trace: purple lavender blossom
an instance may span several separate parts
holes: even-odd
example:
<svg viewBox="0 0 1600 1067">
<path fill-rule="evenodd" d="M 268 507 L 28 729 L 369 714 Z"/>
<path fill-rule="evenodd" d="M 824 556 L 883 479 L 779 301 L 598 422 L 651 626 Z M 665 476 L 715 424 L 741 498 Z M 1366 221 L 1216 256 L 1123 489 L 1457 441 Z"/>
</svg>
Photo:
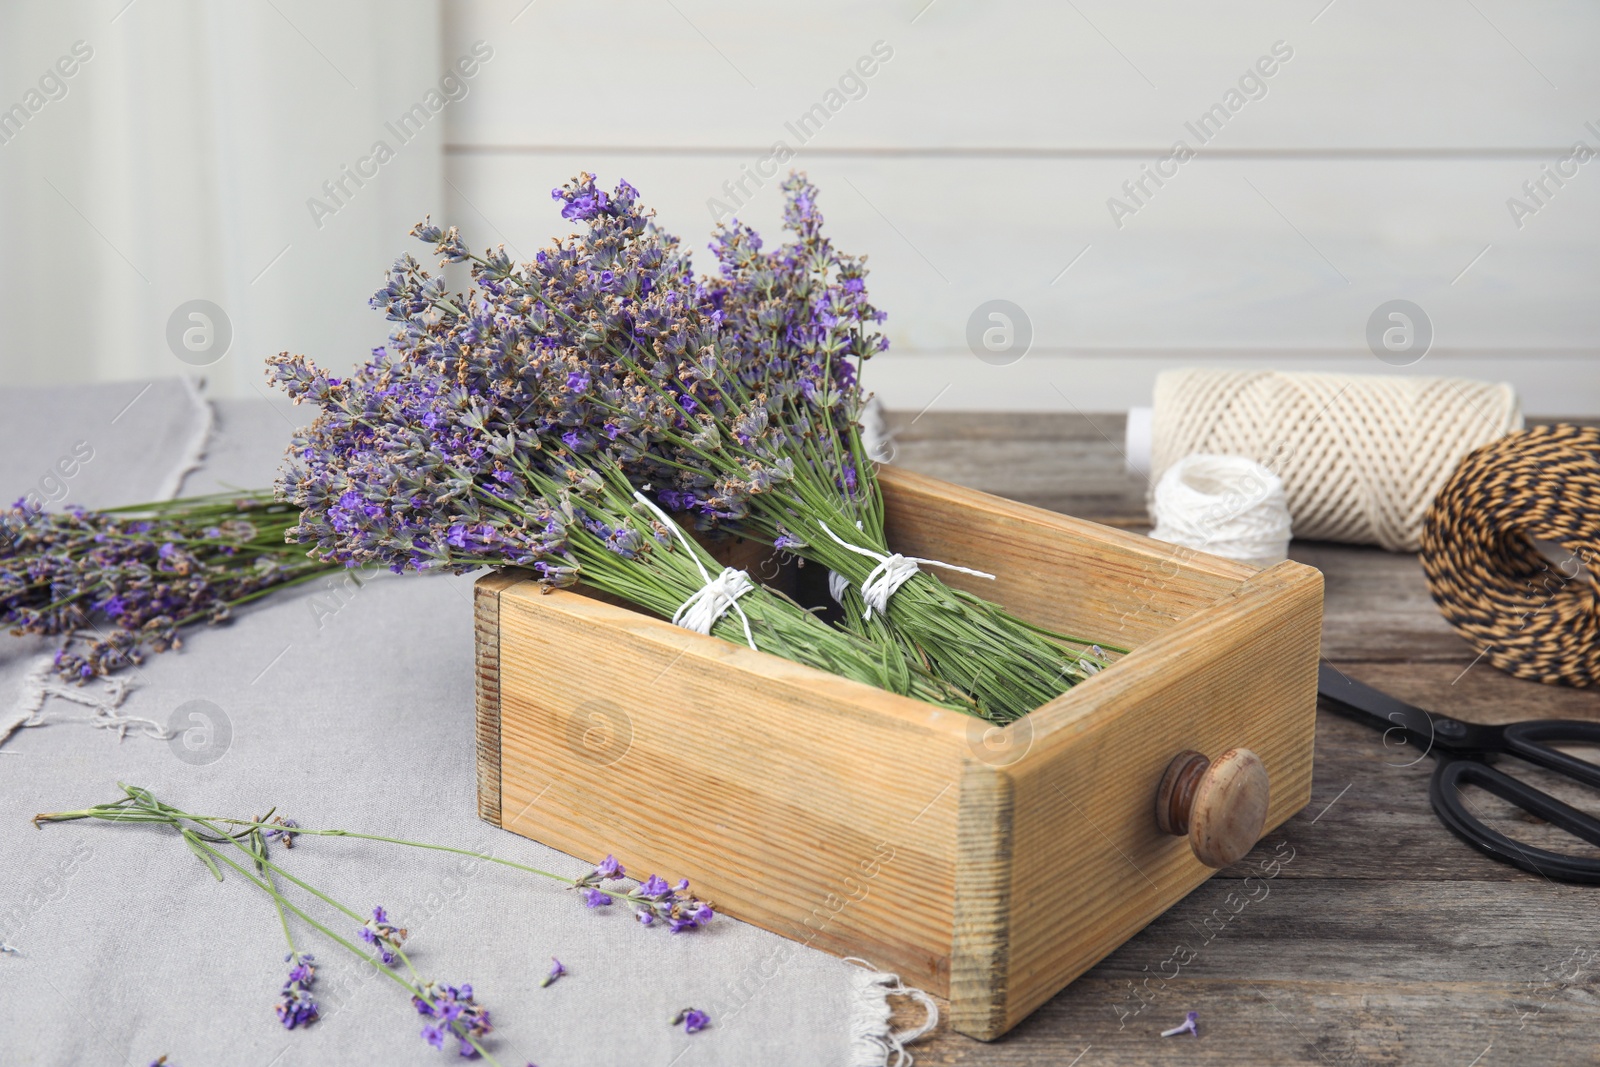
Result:
<svg viewBox="0 0 1600 1067">
<path fill-rule="evenodd" d="M 681 880 L 675 887 L 659 876 L 652 874 L 645 882 L 627 894 L 625 899 L 634 907 L 637 920 L 644 926 L 654 925 L 658 920 L 666 923 L 670 932 L 675 933 L 690 931 L 707 924 L 714 918 L 715 913 L 709 904 L 694 897 L 689 891 L 688 879 Z"/>
<path fill-rule="evenodd" d="M 282 988 L 279 1003 L 275 1005 L 274 1010 L 285 1029 L 292 1030 L 299 1026 L 308 1026 L 319 1018 L 319 1008 L 309 992 L 315 980 L 314 957 L 308 953 L 290 953 L 284 960 L 292 964 L 288 979 Z"/>
<path fill-rule="evenodd" d="M 689 881 L 683 878 L 675 886 L 657 874 L 651 874 L 636 887 L 625 892 L 618 890 L 607 892 L 597 888 L 602 882 L 623 879 L 626 870 L 612 855 L 608 855 L 593 871 L 575 880 L 573 887 L 582 894 L 588 907 L 608 906 L 614 902 L 613 894 L 633 907 L 637 921 L 644 926 L 653 926 L 659 919 L 675 933 L 694 929 L 710 922 L 715 913 L 710 905 L 694 897 L 689 891 Z"/>
<path fill-rule="evenodd" d="M 358 931 L 360 938 L 374 947 L 385 965 L 393 965 L 398 959 L 398 953 L 408 934 L 406 929 L 396 927 L 389 923 L 385 909 L 380 906 L 373 908 L 372 916 Z"/>
<path fill-rule="evenodd" d="M 285 849 L 292 849 L 297 835 L 294 831 L 299 830 L 299 823 L 292 819 L 286 819 L 280 816 L 275 816 L 272 821 L 276 825 L 271 829 L 266 830 L 263 835 L 266 839 L 278 839 Z M 309 954 L 305 959 L 310 959 Z"/>
<path fill-rule="evenodd" d="M 548 973 L 541 981 L 541 988 L 547 987 L 561 977 L 567 974 L 567 970 L 558 958 L 552 957 L 552 966 Z"/>
<path fill-rule="evenodd" d="M 413 996 L 412 1002 L 418 1013 L 430 1020 L 421 1031 L 422 1038 L 435 1048 L 442 1048 L 445 1041 L 452 1036 L 458 1041 L 460 1056 L 474 1059 L 479 1053 L 473 1041 L 479 1041 L 493 1030 L 488 1009 L 475 1002 L 472 985 L 464 984 L 458 987 L 429 982 L 422 987 L 419 995 Z"/>
<path fill-rule="evenodd" d="M 670 1025 L 683 1025 L 686 1033 L 696 1033 L 710 1025 L 710 1018 L 708 1014 L 698 1009 L 692 1008 L 686 1008 L 675 1014 L 670 1021 Z"/>
<path fill-rule="evenodd" d="M 321 413 L 294 441 L 279 485 L 284 498 L 302 507 L 302 521 L 289 533 L 317 559 L 346 566 L 384 565 L 397 572 L 445 569 L 461 574 L 482 565 L 532 567 L 550 587 L 571 585 L 582 576 L 629 586 L 614 590 L 668 616 L 704 584 L 697 574 L 662 574 L 683 556 L 669 557 L 646 584 L 616 561 L 650 563 L 675 550 L 672 534 L 631 502 L 635 487 L 654 485 L 664 505 L 692 511 L 699 526 L 740 522 L 763 493 L 783 496 L 795 476 L 801 440 L 816 438 L 826 410 L 844 427 L 850 402 L 835 371 L 861 348 L 845 328 L 852 306 L 836 284 L 837 261 L 828 259 L 821 285 L 800 262 L 816 249 L 788 250 L 780 267 L 817 291 L 804 310 L 759 307 L 761 264 L 727 287 L 700 282 L 676 238 L 661 231 L 625 182 L 603 197 L 587 173 L 556 193 L 584 230 L 547 248 L 531 263 L 514 264 L 501 250 L 470 256 L 472 287 L 456 294 L 409 257 L 401 257 L 372 301 L 395 323 L 389 343 L 352 375 L 335 383 L 300 356 L 269 359 L 273 379 L 294 397 L 316 402 Z M 751 642 L 859 680 L 943 693 L 944 683 L 885 670 L 879 649 L 843 649 L 823 623 L 817 641 Z M 446 261 L 458 252 L 449 235 L 427 223 L 417 229 Z M 825 385 L 809 405 L 797 397 L 800 368 Z"/>
</svg>

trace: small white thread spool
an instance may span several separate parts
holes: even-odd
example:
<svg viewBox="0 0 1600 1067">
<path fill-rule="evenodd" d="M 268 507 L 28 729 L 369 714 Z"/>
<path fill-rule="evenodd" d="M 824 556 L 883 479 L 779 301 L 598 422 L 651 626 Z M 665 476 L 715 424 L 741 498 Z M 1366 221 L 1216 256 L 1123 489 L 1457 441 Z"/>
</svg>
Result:
<svg viewBox="0 0 1600 1067">
<path fill-rule="evenodd" d="M 1150 533 L 1151 538 L 1194 548 L 1263 568 L 1285 559 L 1292 532 L 1284 485 L 1275 473 L 1245 457 L 1193 453 L 1168 467 L 1155 488 L 1151 505 L 1156 527 Z"/>
</svg>

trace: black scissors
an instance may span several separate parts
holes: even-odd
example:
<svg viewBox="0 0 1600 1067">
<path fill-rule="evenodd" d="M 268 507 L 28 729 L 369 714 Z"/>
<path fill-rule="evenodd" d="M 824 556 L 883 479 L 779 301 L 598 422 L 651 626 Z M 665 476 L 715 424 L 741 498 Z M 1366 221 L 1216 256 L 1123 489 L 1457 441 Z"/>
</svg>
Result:
<svg viewBox="0 0 1600 1067">
<path fill-rule="evenodd" d="M 1468 811 L 1459 794 L 1461 787 L 1473 784 L 1589 843 L 1600 847 L 1600 820 L 1510 776 L 1490 764 L 1490 758 L 1511 755 L 1600 790 L 1600 766 L 1549 747 L 1553 743 L 1600 744 L 1600 723 L 1565 720 L 1532 720 L 1499 726 L 1477 725 L 1433 714 L 1350 679 L 1326 663 L 1319 665 L 1318 690 L 1334 711 L 1386 733 L 1397 731 L 1423 755 L 1432 754 L 1437 760 L 1430 787 L 1431 806 L 1445 826 L 1469 845 L 1495 859 L 1554 880 L 1600 885 L 1600 859 L 1561 854 L 1520 843 L 1494 830 Z"/>
</svg>

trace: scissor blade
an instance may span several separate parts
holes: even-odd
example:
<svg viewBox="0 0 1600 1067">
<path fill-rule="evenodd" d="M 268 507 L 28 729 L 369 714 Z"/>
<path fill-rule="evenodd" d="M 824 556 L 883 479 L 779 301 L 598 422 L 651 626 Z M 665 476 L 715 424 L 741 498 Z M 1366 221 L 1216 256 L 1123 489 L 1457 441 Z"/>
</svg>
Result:
<svg viewBox="0 0 1600 1067">
<path fill-rule="evenodd" d="M 1380 730 L 1402 729 L 1422 745 L 1427 746 L 1436 742 L 1433 718 L 1428 712 L 1354 680 L 1326 663 L 1320 663 L 1318 678 L 1318 693 L 1332 704 L 1340 713 Z"/>
</svg>

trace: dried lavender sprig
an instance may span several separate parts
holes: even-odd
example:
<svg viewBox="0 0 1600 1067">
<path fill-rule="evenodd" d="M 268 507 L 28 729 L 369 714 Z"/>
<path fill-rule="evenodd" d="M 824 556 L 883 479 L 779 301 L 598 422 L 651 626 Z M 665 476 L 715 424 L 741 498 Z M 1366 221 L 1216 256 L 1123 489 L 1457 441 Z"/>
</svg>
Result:
<svg viewBox="0 0 1600 1067">
<path fill-rule="evenodd" d="M 724 227 L 713 246 L 722 269 L 720 310 L 735 341 L 721 349 L 735 365 L 749 351 L 773 353 L 760 367 L 798 363 L 811 368 L 797 390 L 769 376 L 752 385 L 748 374 L 726 373 L 717 380 L 744 404 L 753 403 L 760 388 L 778 401 L 769 426 L 745 426 L 751 439 L 777 435 L 777 447 L 795 448 L 810 461 L 795 464 L 793 478 L 770 493 L 750 495 L 748 515 L 733 517 L 728 525 L 749 537 L 783 545 L 852 579 L 856 588 L 875 562 L 843 547 L 820 526 L 829 509 L 838 517 L 829 528 L 849 541 L 887 555 L 881 493 L 861 440 L 858 416 L 863 399 L 859 373 L 849 372 L 849 358 L 865 359 L 888 343 L 869 326 L 884 317 L 866 301 L 862 261 L 837 253 L 823 232 L 814 186 L 796 174 L 784 183 L 787 196 L 785 223 L 797 240 L 767 254 L 749 227 Z M 904 642 L 933 656 L 936 671 L 976 693 L 994 717 L 1012 717 L 1047 701 L 1066 686 L 1099 670 L 1096 657 L 1061 648 L 1061 644 L 1090 645 L 1089 641 L 1050 632 L 1017 619 L 985 600 L 947 588 L 934 574 L 916 575 L 890 602 L 890 631 Z M 782 438 L 786 426 L 820 423 L 817 433 Z"/>
<path fill-rule="evenodd" d="M 176 824 L 175 819 L 190 819 L 203 827 L 218 840 L 247 838 L 252 833 L 281 829 L 283 825 L 267 817 L 257 820 L 182 812 L 158 802 L 147 789 L 119 784 L 125 795 L 117 800 L 77 810 L 37 814 L 32 820 L 37 828 L 44 823 L 91 819 L 111 822 Z M 624 878 L 624 868 L 609 856 L 590 873 L 574 878 L 469 849 L 341 829 L 320 829 L 295 826 L 294 833 L 299 836 L 340 837 L 366 840 L 458 855 L 511 868 L 580 890 L 593 889 L 612 899 L 632 904 L 652 898 L 632 896 L 638 891 L 603 887 L 603 882 Z M 320 897 L 319 892 L 266 860 L 268 869 Z M 367 922 L 359 913 L 327 898 L 322 899 L 358 922 Z M 684 895 L 679 902 L 686 911 L 697 911 L 707 903 Z M 674 892 L 682 894 L 689 887 L 682 881 Z M 703 925 L 710 917 L 704 917 L 697 925 Z M 220 827 L 232 827 L 231 833 Z"/>
<path fill-rule="evenodd" d="M 43 823 L 96 817 L 110 821 L 163 823 L 175 829 L 220 882 L 219 861 L 268 894 L 278 908 L 287 910 L 361 960 L 372 965 L 411 994 L 413 1004 L 439 1017 L 461 1044 L 462 1056 L 482 1055 L 487 1062 L 500 1066 L 479 1040 L 491 1030 L 486 1012 L 469 1017 L 465 1023 L 454 1017 L 444 1020 L 445 999 L 453 1003 L 471 1002 L 471 986 L 464 986 L 464 1000 L 458 1000 L 458 989 L 422 980 L 404 951 L 396 947 L 392 956 L 404 963 L 411 976 L 410 981 L 383 965 L 391 960 L 374 957 L 302 909 L 278 890 L 270 876 L 276 873 L 352 919 L 361 918 L 353 909 L 292 875 L 267 858 L 262 831 L 280 825 L 252 820 L 217 820 L 244 827 L 235 833 L 224 832 L 212 819 L 187 813 L 157 800 L 147 789 L 123 785 L 124 799 L 78 811 L 42 814 L 33 819 L 37 828 Z M 244 853 L 254 872 L 217 848 L 215 844 L 230 844 Z M 424 1037 L 434 1044 L 430 1028 L 424 1030 Z"/>
<path fill-rule="evenodd" d="M 272 901 L 289 949 L 284 961 L 291 965 L 288 977 L 280 991 L 280 1001 L 273 1008 L 281 1024 L 288 1030 L 310 1025 L 320 1018 L 320 1010 L 310 991 L 315 982 L 314 955 L 299 952 L 289 925 L 284 905 L 273 883 L 273 875 L 268 866 L 267 841 L 269 836 L 277 836 L 285 848 L 292 848 L 292 839 L 286 830 L 264 832 L 258 826 L 247 831 L 246 836 L 256 871 L 272 890 Z M 272 825 L 281 827 L 294 825 L 275 818 Z"/>
<path fill-rule="evenodd" d="M 298 991 L 309 988 L 314 972 L 309 954 L 295 953 L 283 911 L 288 910 L 365 962 L 372 964 L 411 993 L 415 1009 L 430 1020 L 421 1033 L 426 1041 L 438 1048 L 446 1035 L 458 1038 L 463 1056 L 482 1055 L 489 1063 L 498 1063 L 479 1041 L 492 1029 L 487 1011 L 475 1003 L 471 985 L 453 986 L 422 980 L 399 943 L 405 939 L 404 930 L 394 931 L 380 907 L 363 926 L 363 931 L 376 925 L 380 932 L 368 941 L 390 941 L 380 958 L 371 956 L 283 896 L 272 882 L 273 873 L 282 876 L 352 919 L 361 918 L 353 909 L 289 874 L 266 857 L 266 834 L 275 833 L 287 839 L 286 825 L 297 835 L 353 837 L 453 853 L 508 866 L 638 905 L 642 925 L 651 925 L 658 917 L 668 923 L 673 933 L 705 925 L 713 916 L 710 905 L 689 895 L 687 879 L 673 886 L 654 874 L 632 890 L 603 889 L 599 883 L 624 878 L 624 869 L 610 856 L 587 875 L 569 878 L 469 850 L 341 830 L 307 829 L 271 814 L 252 820 L 190 814 L 162 803 L 146 789 L 123 785 L 124 798 L 84 809 L 36 815 L 33 824 L 89 818 L 115 822 L 160 823 L 174 827 L 220 881 L 217 860 L 241 874 L 272 897 L 291 944 L 291 957 L 296 964 L 284 989 L 284 1003 L 274 1007 L 286 1028 L 294 1029 L 294 1009 L 310 1012 L 301 1022 L 315 1021 L 315 1006 Z M 246 852 L 259 877 L 211 846 L 227 842 Z M 381 965 L 402 961 L 413 978 L 410 982 Z M 557 960 L 549 981 L 566 970 Z M 183 827 L 182 820 L 191 821 L 199 830 Z"/>
</svg>

